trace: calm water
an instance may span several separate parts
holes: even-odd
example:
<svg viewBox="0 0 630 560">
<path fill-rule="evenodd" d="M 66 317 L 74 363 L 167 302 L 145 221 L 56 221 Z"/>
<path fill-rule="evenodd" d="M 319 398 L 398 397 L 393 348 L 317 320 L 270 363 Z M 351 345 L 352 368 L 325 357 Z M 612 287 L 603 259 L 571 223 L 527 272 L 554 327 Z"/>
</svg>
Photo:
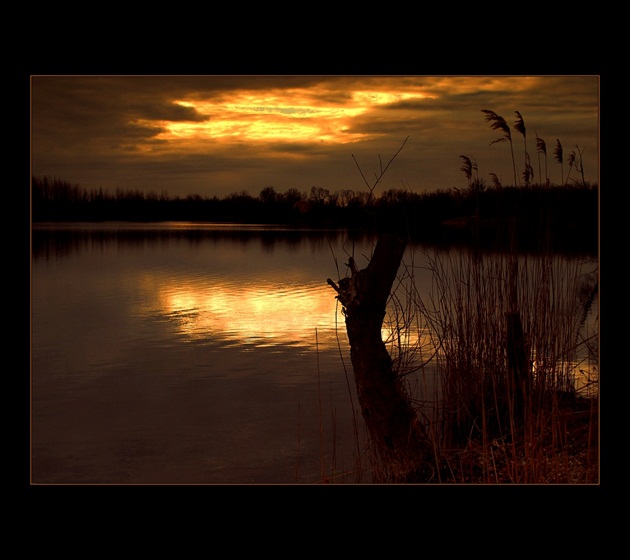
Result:
<svg viewBox="0 0 630 560">
<path fill-rule="evenodd" d="M 314 483 L 334 477 L 334 481 L 356 482 L 355 468 L 363 431 L 361 420 L 355 428 L 353 409 L 358 410 L 342 315 L 326 279 L 345 275 L 346 256 L 352 252 L 362 268 L 373 245 L 369 238 L 350 242 L 344 233 L 303 232 L 219 226 L 106 224 L 37 228 L 33 231 L 32 292 L 32 482 L 37 483 L 168 484 Z M 417 280 L 429 292 L 432 278 L 421 257 L 415 256 Z"/>
</svg>

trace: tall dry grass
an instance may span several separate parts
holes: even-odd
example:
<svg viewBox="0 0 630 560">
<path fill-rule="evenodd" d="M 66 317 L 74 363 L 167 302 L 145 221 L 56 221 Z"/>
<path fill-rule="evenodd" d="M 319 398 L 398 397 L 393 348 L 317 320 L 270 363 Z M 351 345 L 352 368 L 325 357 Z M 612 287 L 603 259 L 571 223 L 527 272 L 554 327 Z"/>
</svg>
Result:
<svg viewBox="0 0 630 560">
<path fill-rule="evenodd" d="M 523 483 L 570 482 L 576 469 L 568 449 L 571 444 L 567 437 L 567 414 L 573 413 L 570 405 L 583 396 L 592 397 L 597 394 L 597 329 L 585 331 L 588 308 L 597 290 L 597 272 L 595 262 L 588 269 L 581 261 L 550 254 L 482 253 L 458 250 L 409 257 L 403 268 L 392 296 L 383 334 L 400 378 L 414 398 L 419 417 L 425 422 L 442 463 L 438 465 L 439 481 L 496 483 L 501 482 Z M 528 380 L 525 388 L 519 387 L 510 358 L 507 336 L 510 331 L 510 322 L 516 315 L 522 327 L 521 351 L 526 358 Z M 432 276 L 430 293 L 422 293 L 415 273 L 421 267 L 428 267 Z M 593 482 L 593 469 L 587 475 L 582 464 L 583 478 L 578 482 Z M 591 461 L 596 455 L 591 448 L 587 454 Z"/>
</svg>

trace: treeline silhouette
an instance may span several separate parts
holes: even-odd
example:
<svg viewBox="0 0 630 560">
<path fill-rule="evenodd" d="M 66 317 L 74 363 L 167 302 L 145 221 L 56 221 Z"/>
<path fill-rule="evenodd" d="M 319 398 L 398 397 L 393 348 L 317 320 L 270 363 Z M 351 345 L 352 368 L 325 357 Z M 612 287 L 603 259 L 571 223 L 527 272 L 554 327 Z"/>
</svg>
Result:
<svg viewBox="0 0 630 560">
<path fill-rule="evenodd" d="M 165 221 L 222 222 L 256 224 L 281 224 L 294 227 L 359 229 L 364 230 L 402 229 L 417 240 L 435 243 L 478 243 L 486 248 L 530 250 L 566 250 L 597 253 L 598 235 L 598 190 L 597 185 L 501 187 L 454 189 L 417 193 L 402 189 L 389 189 L 374 197 L 363 191 L 345 190 L 332 192 L 325 188 L 314 186 L 306 193 L 294 188 L 281 192 L 270 186 L 263 188 L 256 197 L 245 191 L 235 192 L 224 197 L 193 195 L 183 197 L 136 190 L 116 189 L 114 193 L 101 189 L 86 189 L 59 179 L 32 177 L 32 222 L 121 221 L 156 222 Z"/>
</svg>

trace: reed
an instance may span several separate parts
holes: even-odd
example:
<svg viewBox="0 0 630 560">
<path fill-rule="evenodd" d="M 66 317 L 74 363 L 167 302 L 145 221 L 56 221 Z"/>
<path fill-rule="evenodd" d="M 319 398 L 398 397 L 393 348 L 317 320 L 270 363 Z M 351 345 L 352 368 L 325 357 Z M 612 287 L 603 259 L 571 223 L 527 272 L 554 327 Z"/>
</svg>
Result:
<svg viewBox="0 0 630 560">
<path fill-rule="evenodd" d="M 593 483 L 598 480 L 597 399 L 598 374 L 597 325 L 589 332 L 587 320 L 598 288 L 596 264 L 590 270 L 583 262 L 551 253 L 482 252 L 458 249 L 426 252 L 417 248 L 408 249 L 391 293 L 382 333 L 399 382 L 403 384 L 432 443 L 438 461 L 434 483 L 482 483 L 486 484 Z M 366 436 L 362 447 L 358 443 L 353 471 L 332 468 L 325 481 L 343 481 L 354 475 L 354 483 L 396 478 L 390 470 L 401 466 L 384 463 Z M 528 378 L 527 389 L 519 391 L 510 358 L 508 338 L 510 319 L 518 316 L 523 335 L 520 343 Z M 588 433 L 587 446 L 577 457 L 567 430 L 578 421 Z M 418 270 L 431 275 L 432 287 L 428 293 L 421 291 Z"/>
<path fill-rule="evenodd" d="M 535 482 L 549 477 L 542 457 L 557 457 L 556 450 L 567 446 L 561 435 L 562 401 L 575 399 L 575 364 L 579 348 L 574 343 L 580 320 L 577 292 L 580 284 L 580 269 L 574 261 L 555 258 L 551 255 L 494 255 L 490 258 L 472 253 L 460 253 L 445 263 L 434 261 L 432 265 L 437 276 L 439 311 L 425 309 L 443 352 L 438 361 L 443 389 L 442 434 L 444 446 L 474 442 L 479 445 L 484 465 L 489 465 L 488 451 L 498 452 L 508 469 L 502 476 L 513 482 Z M 506 335 L 509 331 L 509 320 L 513 313 L 519 313 L 525 335 L 524 342 L 528 368 L 527 390 L 517 391 L 517 380 L 510 372 L 510 358 Z"/>
<path fill-rule="evenodd" d="M 468 182 L 468 186 L 470 187 L 472 183 L 472 177 L 473 165 L 472 161 L 469 157 L 464 155 L 459 155 L 460 159 L 462 159 L 462 165 L 460 169 L 464 173 L 466 177 Z"/>
<path fill-rule="evenodd" d="M 541 185 L 548 185 L 549 181 L 547 166 L 547 155 L 546 144 L 543 138 L 540 138 L 536 132 L 536 149 L 538 156 L 539 176 L 539 180 Z M 544 154 L 545 160 L 545 181 L 543 182 L 541 169 L 540 158 L 540 154 Z"/>
<path fill-rule="evenodd" d="M 527 149 L 527 139 L 526 128 L 524 120 L 520 112 L 515 110 L 515 113 L 517 118 L 514 126 L 517 131 L 523 136 L 524 140 L 524 167 L 523 176 L 526 188 L 530 183 L 530 179 L 532 178 L 533 174 L 532 168 L 530 162 L 530 158 Z"/>
<path fill-rule="evenodd" d="M 597 291 L 597 270 L 587 270 L 580 261 L 548 253 L 483 253 L 458 250 L 424 252 L 418 249 L 408 249 L 390 297 L 382 334 L 399 380 L 410 397 L 438 458 L 434 483 L 534 484 L 539 483 L 592 483 L 597 481 L 597 333 L 585 330 L 587 316 Z M 396 478 L 390 470 L 401 466 L 384 463 L 366 436 L 362 448 L 358 443 L 353 471 L 354 483 Z M 522 345 L 530 378 L 527 391 L 518 392 L 510 361 L 507 336 L 511 317 L 518 314 L 523 334 Z M 568 426 L 580 421 L 588 431 L 588 446 L 578 458 L 573 451 L 574 443 L 567 435 Z M 427 268 L 433 281 L 430 293 L 422 293 L 417 273 Z M 326 481 L 346 480 L 351 472 L 333 468 Z"/>
<path fill-rule="evenodd" d="M 563 148 L 561 142 L 556 138 L 556 145 L 553 152 L 554 158 L 561 166 L 561 180 L 560 184 L 565 186 L 564 177 L 564 167 Z"/>
<path fill-rule="evenodd" d="M 514 186 L 518 185 L 516 169 L 511 132 L 510 128 L 505 119 L 493 111 L 485 109 L 481 111 L 485 114 L 485 121 L 489 123 L 492 130 L 497 130 L 503 133 L 503 136 L 491 142 L 491 144 L 508 141 L 510 146 L 514 175 Z"/>
<path fill-rule="evenodd" d="M 567 178 L 565 184 L 568 184 L 571 171 L 576 163 L 576 154 L 574 150 L 572 150 L 569 155 L 567 162 L 569 166 L 569 169 L 567 174 Z"/>
<path fill-rule="evenodd" d="M 582 186 L 586 186 L 585 174 L 584 176 L 583 155 L 583 150 L 576 143 L 575 148 L 577 149 L 577 153 L 578 157 L 577 157 L 575 162 L 576 170 L 580 173 L 582 181 Z"/>
</svg>

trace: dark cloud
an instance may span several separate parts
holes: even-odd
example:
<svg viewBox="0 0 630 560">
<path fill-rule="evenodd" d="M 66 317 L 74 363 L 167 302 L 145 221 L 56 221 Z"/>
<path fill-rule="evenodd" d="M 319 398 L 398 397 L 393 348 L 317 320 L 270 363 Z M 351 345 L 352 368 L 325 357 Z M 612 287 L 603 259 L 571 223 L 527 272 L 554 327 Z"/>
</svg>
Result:
<svg viewBox="0 0 630 560">
<path fill-rule="evenodd" d="M 137 140 L 151 138 L 156 136 L 165 130 L 162 127 L 142 125 L 132 123 L 127 125 L 116 128 L 116 136 L 119 136 L 123 140 Z"/>
<path fill-rule="evenodd" d="M 152 105 L 143 105 L 134 107 L 141 118 L 156 120 L 161 120 L 191 122 L 202 122 L 208 119 L 193 108 L 184 106 L 171 102 L 165 102 L 159 101 Z"/>
<path fill-rule="evenodd" d="M 36 76 L 32 78 L 32 170 L 35 175 L 52 175 L 87 186 L 123 187 L 180 193 L 225 194 L 243 189 L 255 192 L 268 185 L 305 190 L 316 184 L 328 188 L 363 188 L 353 156 L 371 173 L 379 166 L 379 156 L 387 160 L 408 136 L 409 140 L 392 169 L 388 184 L 400 187 L 403 180 L 417 190 L 465 186 L 458 155 L 470 155 L 478 161 L 481 173 L 498 172 L 508 181 L 512 173 L 508 146 L 491 144 L 498 134 L 485 123 L 481 109 L 492 109 L 512 123 L 515 109 L 523 114 L 532 144 L 536 131 L 551 147 L 559 137 L 568 150 L 577 143 L 584 149 L 587 178 L 596 182 L 598 171 L 598 104 L 599 84 L 598 77 L 515 77 L 507 81 L 504 77 L 258 76 Z M 165 151 L 168 144 L 158 136 L 165 131 L 161 123 L 203 123 L 208 117 L 189 107 L 177 104 L 175 100 L 217 100 L 236 90 L 243 91 L 290 88 L 305 89 L 320 105 L 340 106 L 350 100 L 354 91 L 384 91 L 393 86 L 400 91 L 407 87 L 434 97 L 407 99 L 379 107 L 352 120 L 344 135 L 355 140 L 354 134 L 366 135 L 362 141 L 342 144 L 297 141 L 222 145 L 210 138 L 193 153 Z M 523 139 L 514 131 L 515 153 L 520 153 Z"/>
</svg>

